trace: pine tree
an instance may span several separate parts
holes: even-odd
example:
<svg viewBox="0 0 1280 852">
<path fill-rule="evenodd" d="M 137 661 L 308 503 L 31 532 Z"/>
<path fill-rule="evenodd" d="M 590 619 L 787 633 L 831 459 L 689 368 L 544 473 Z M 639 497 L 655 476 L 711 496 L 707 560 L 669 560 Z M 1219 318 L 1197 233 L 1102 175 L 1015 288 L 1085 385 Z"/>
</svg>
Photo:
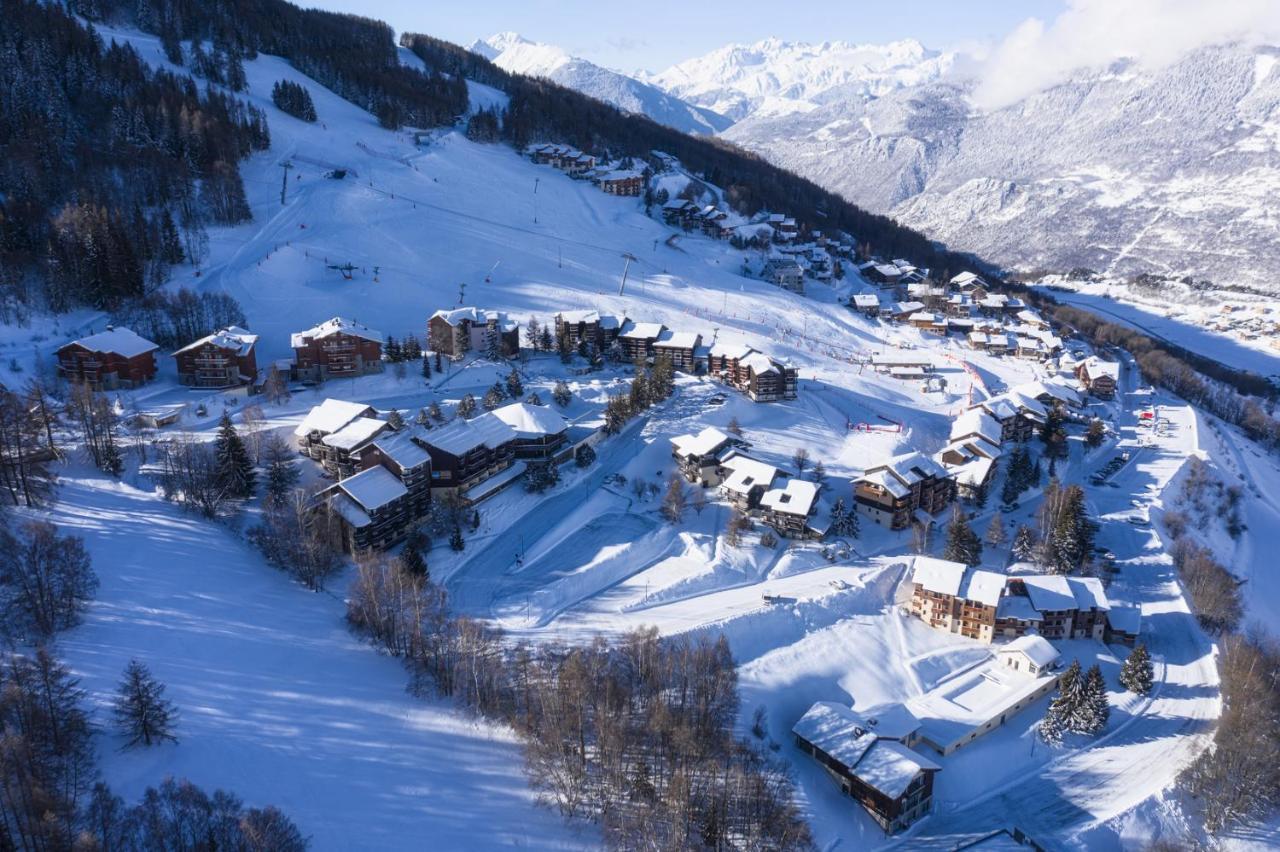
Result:
<svg viewBox="0 0 1280 852">
<path fill-rule="evenodd" d="M 1037 550 L 1037 537 L 1035 532 L 1030 526 L 1020 525 L 1016 531 L 1012 547 L 1012 552 L 1015 558 L 1024 561 L 1031 561 L 1035 559 Z"/>
<path fill-rule="evenodd" d="M 226 494 L 235 499 L 246 499 L 252 496 L 256 482 L 256 472 L 252 461 L 242 439 L 236 431 L 228 413 L 224 411 L 221 418 L 215 448 L 216 471 L 219 482 Z"/>
<path fill-rule="evenodd" d="M 531 316 L 528 321 L 525 333 L 528 347 L 535 350 L 539 348 L 541 336 L 541 325 L 536 317 Z"/>
<path fill-rule="evenodd" d="M 468 392 L 457 404 L 456 413 L 465 419 L 469 418 L 475 413 L 477 405 L 474 396 Z"/>
<path fill-rule="evenodd" d="M 118 696 L 113 712 L 117 722 L 127 738 L 126 748 L 142 745 L 149 746 L 165 741 L 178 742 L 173 730 L 177 719 L 176 707 L 164 697 L 165 687 L 154 678 L 145 665 L 135 659 L 130 661 L 124 672 L 124 677 L 118 689 Z"/>
<path fill-rule="evenodd" d="M 505 397 L 505 394 L 501 385 L 495 382 L 485 394 L 482 400 L 482 405 L 487 411 L 491 411 L 502 405 Z"/>
<path fill-rule="evenodd" d="M 277 507 L 284 505 L 286 499 L 298 482 L 300 472 L 294 461 L 294 453 L 286 441 L 276 434 L 272 434 L 264 445 L 263 452 L 267 467 L 266 497 L 268 505 Z"/>
<path fill-rule="evenodd" d="M 507 394 L 513 399 L 519 399 L 523 394 L 523 385 L 519 374 L 514 366 L 513 366 L 507 376 L 505 382 Z"/>
<path fill-rule="evenodd" d="M 1040 729 L 1041 737 L 1051 744 L 1059 744 L 1062 740 L 1062 732 L 1070 729 L 1069 722 L 1077 713 L 1083 699 L 1083 686 L 1080 663 L 1074 659 L 1068 669 L 1064 671 L 1059 680 L 1058 693 L 1050 703 Z"/>
<path fill-rule="evenodd" d="M 1052 701 L 1039 725 L 1039 734 L 1042 740 L 1048 744 L 1056 746 L 1061 744 L 1063 740 L 1064 729 L 1063 722 L 1056 711 Z"/>
<path fill-rule="evenodd" d="M 856 509 L 849 511 L 842 497 L 837 499 L 831 510 L 831 532 L 835 535 L 839 536 L 857 538 L 860 532 L 859 520 Z"/>
<path fill-rule="evenodd" d="M 412 333 L 404 339 L 402 346 L 402 359 L 405 361 L 414 361 L 419 360 L 422 356 L 422 348 L 416 337 Z"/>
<path fill-rule="evenodd" d="M 426 408 L 420 408 L 415 417 L 415 421 L 416 425 L 424 427 L 429 427 L 430 423 L 430 416 Z"/>
<path fill-rule="evenodd" d="M 443 371 L 441 352 L 437 350 L 434 354 L 434 367 L 436 372 L 439 373 Z"/>
<path fill-rule="evenodd" d="M 972 529 L 964 512 L 957 505 L 953 510 L 952 518 L 948 526 L 947 539 L 944 550 L 944 558 L 970 566 L 978 565 L 981 561 L 982 542 Z"/>
<path fill-rule="evenodd" d="M 544 406 L 545 404 L 537 392 L 533 391 L 526 397 L 525 402 L 530 405 L 537 406 Z"/>
<path fill-rule="evenodd" d="M 491 331 L 486 337 L 486 344 L 485 355 L 486 359 L 495 362 L 499 362 L 503 360 L 503 354 L 500 334 L 496 331 Z"/>
<path fill-rule="evenodd" d="M 584 468 L 588 467 L 596 461 L 596 454 L 593 448 L 588 444 L 584 443 L 578 447 L 575 453 L 575 464 L 580 468 Z"/>
<path fill-rule="evenodd" d="M 432 401 L 427 408 L 427 413 L 435 422 L 444 422 L 444 415 L 437 401 Z M 460 404 L 458 408 L 462 408 Z"/>
<path fill-rule="evenodd" d="M 1101 445 L 1105 439 L 1106 435 L 1106 427 L 1102 420 L 1095 418 L 1090 423 L 1085 436 L 1085 442 L 1090 448 L 1095 448 Z"/>
<path fill-rule="evenodd" d="M 159 254 L 169 265 L 175 265 L 183 263 L 185 259 L 181 237 L 170 210 L 166 206 L 160 216 L 160 245 Z"/>
<path fill-rule="evenodd" d="M 409 574 L 425 581 L 429 579 L 429 572 L 425 554 L 430 545 L 430 541 L 420 530 L 415 528 L 408 533 L 399 561 L 400 567 Z"/>
<path fill-rule="evenodd" d="M 1120 683 L 1132 692 L 1141 695 L 1146 695 L 1152 690 L 1154 673 L 1151 659 L 1144 643 L 1138 643 L 1128 656 L 1122 667 L 1119 677 Z"/>
<path fill-rule="evenodd" d="M 538 344 L 538 349 L 545 352 L 550 352 L 556 349 L 556 339 L 550 326 L 545 324 L 540 333 Z"/>
<path fill-rule="evenodd" d="M 1105 680 L 1098 664 L 1094 664 L 1087 672 L 1081 683 L 1078 700 L 1073 711 L 1064 718 L 1068 729 L 1076 733 L 1091 735 L 1096 734 L 1104 729 L 1109 718 L 1110 711 Z"/>
<path fill-rule="evenodd" d="M 826 471 L 825 466 L 821 460 L 818 460 L 814 465 L 812 469 L 812 481 L 821 486 L 826 480 Z"/>
<path fill-rule="evenodd" d="M 393 408 L 387 416 L 387 425 L 394 431 L 398 431 L 404 428 L 405 422 L 403 416 L 398 409 Z"/>
<path fill-rule="evenodd" d="M 455 551 L 462 551 L 465 547 L 465 542 L 462 533 L 461 528 L 455 524 L 449 538 L 449 544 L 451 549 Z"/>
<path fill-rule="evenodd" d="M 572 399 L 572 395 L 567 385 L 562 381 L 557 381 L 553 388 L 553 399 L 560 407 L 566 407 Z"/>
<path fill-rule="evenodd" d="M 428 380 L 432 377 L 431 360 L 429 353 L 424 352 L 422 356 L 422 375 L 424 379 Z"/>
<path fill-rule="evenodd" d="M 388 335 L 385 343 L 384 350 L 386 360 L 391 363 L 399 363 L 402 359 L 402 355 L 401 344 L 394 336 Z"/>
</svg>

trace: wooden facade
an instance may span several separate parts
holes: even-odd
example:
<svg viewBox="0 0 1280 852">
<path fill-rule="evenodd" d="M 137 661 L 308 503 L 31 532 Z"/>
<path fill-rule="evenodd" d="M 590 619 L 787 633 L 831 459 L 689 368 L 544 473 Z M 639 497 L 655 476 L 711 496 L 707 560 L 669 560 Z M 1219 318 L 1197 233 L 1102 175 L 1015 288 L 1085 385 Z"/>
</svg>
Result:
<svg viewBox="0 0 1280 852">
<path fill-rule="evenodd" d="M 335 318 L 306 331 L 294 334 L 291 340 L 294 357 L 293 371 L 296 378 L 303 380 L 321 381 L 331 378 L 346 378 L 376 373 L 383 371 L 382 350 L 382 335 L 352 321 Z"/>
<path fill-rule="evenodd" d="M 70 381 L 86 383 L 96 390 L 133 389 L 153 379 L 157 371 L 155 352 L 158 346 L 127 329 L 108 327 L 106 331 L 63 345 L 56 353 L 59 375 Z"/>
<path fill-rule="evenodd" d="M 198 388 L 217 389 L 253 384 L 257 375 L 256 352 L 257 336 L 237 327 L 229 327 L 192 343 L 174 353 L 180 383 Z"/>
</svg>

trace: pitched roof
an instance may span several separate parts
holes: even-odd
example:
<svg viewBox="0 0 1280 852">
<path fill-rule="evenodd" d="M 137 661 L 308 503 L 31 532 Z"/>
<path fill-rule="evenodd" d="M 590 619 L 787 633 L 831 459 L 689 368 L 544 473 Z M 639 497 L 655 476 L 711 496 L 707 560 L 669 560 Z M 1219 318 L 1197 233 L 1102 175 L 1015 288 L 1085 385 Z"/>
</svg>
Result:
<svg viewBox="0 0 1280 852">
<path fill-rule="evenodd" d="M 175 355 L 197 348 L 207 343 L 211 344 L 219 348 L 235 350 L 238 355 L 243 356 L 247 355 L 258 339 L 257 335 L 251 333 L 245 329 L 235 326 L 229 326 L 186 345 L 173 353 Z"/>
<path fill-rule="evenodd" d="M 760 505 L 774 511 L 802 516 L 807 516 L 813 507 L 818 495 L 817 483 L 792 477 L 783 488 L 772 488 L 762 496 Z"/>
<path fill-rule="evenodd" d="M 327 446 L 341 450 L 353 450 L 367 442 L 388 426 L 387 422 L 376 418 L 358 417 L 340 429 L 323 437 L 320 441 Z"/>
<path fill-rule="evenodd" d="M 721 464 L 732 473 L 721 483 L 720 489 L 736 493 L 744 494 L 756 487 L 769 488 L 776 477 L 782 473 L 777 467 L 739 453 L 732 455 Z"/>
<path fill-rule="evenodd" d="M 928 770 L 940 770 L 940 766 L 898 742 L 886 740 L 877 740 L 853 769 L 853 775 L 880 792 L 893 799 L 899 798 L 921 772 Z"/>
<path fill-rule="evenodd" d="M 366 512 L 375 511 L 396 499 L 407 494 L 407 489 L 397 477 L 381 466 L 375 466 L 340 481 L 337 485 Z"/>
<path fill-rule="evenodd" d="M 978 435 L 995 445 L 999 446 L 1001 442 L 1002 429 L 998 421 L 980 408 L 971 408 L 962 413 L 953 421 L 950 433 L 950 440 L 955 441 L 973 435 Z"/>
<path fill-rule="evenodd" d="M 914 559 L 912 580 L 930 592 L 957 597 L 966 573 L 966 566 L 961 563 L 918 554 Z"/>
<path fill-rule="evenodd" d="M 353 320 L 349 320 L 341 317 L 335 317 L 307 330 L 291 334 L 291 348 L 298 348 L 304 346 L 307 339 L 322 339 L 332 335 L 341 333 L 379 343 L 383 343 L 383 335 Z"/>
<path fill-rule="evenodd" d="M 1066 577 L 1059 575 L 1020 575 L 1033 605 L 1040 612 L 1048 612 L 1073 610 L 1077 608 L 1076 598 Z"/>
<path fill-rule="evenodd" d="M 344 427 L 354 419 L 372 414 L 373 408 L 365 404 L 329 398 L 311 409 L 302 422 L 294 431 L 295 436 L 302 437 L 314 432 L 333 433 Z"/>
<path fill-rule="evenodd" d="M 492 415 L 512 429 L 519 439 L 536 439 L 551 435 L 560 434 L 566 430 L 567 425 L 563 417 L 548 407 L 519 402 L 500 407 L 493 411 Z"/>
<path fill-rule="evenodd" d="M 156 350 L 160 346 L 124 327 L 109 327 L 104 331 L 78 339 L 66 345 L 77 344 L 92 352 L 100 352 L 117 354 L 125 358 L 132 358 Z"/>
<path fill-rule="evenodd" d="M 455 456 L 460 456 L 483 445 L 493 449 L 516 438 L 516 432 L 511 426 L 490 412 L 470 420 L 459 417 L 443 427 L 431 431 L 424 436 L 424 442 L 430 446 Z"/>
<path fill-rule="evenodd" d="M 1108 610 L 1110 605 L 1100 578 L 1094 577 L 1069 577 L 1068 582 L 1078 608 L 1082 610 L 1093 609 L 1104 611 Z"/>
<path fill-rule="evenodd" d="M 1036 621 L 1043 621 L 1043 617 L 1034 607 L 1029 598 L 1019 595 L 1006 595 L 1000 599 L 996 615 L 997 620 L 1004 619 L 1009 619 L 1027 622 Z"/>
<path fill-rule="evenodd" d="M 677 349 L 694 349 L 700 342 L 701 334 L 694 332 L 679 332 L 668 330 L 664 330 L 655 341 L 655 346 Z"/>
<path fill-rule="evenodd" d="M 426 433 L 420 426 L 395 432 L 381 434 L 371 443 L 384 455 L 405 470 L 416 467 L 430 461 L 430 455 L 420 444 L 415 441 L 415 437 L 421 440 Z"/>
<path fill-rule="evenodd" d="M 967 600 L 976 602 L 993 607 L 998 607 L 1006 582 L 1005 574 L 979 569 L 971 569 L 966 575 L 959 596 Z"/>
<path fill-rule="evenodd" d="M 657 339 L 666 327 L 659 323 L 645 322 L 637 323 L 629 320 L 622 326 L 619 336 L 625 338 L 646 339 Z"/>
<path fill-rule="evenodd" d="M 690 456 L 704 456 L 714 453 L 731 440 L 730 436 L 713 426 L 707 426 L 696 434 L 684 434 L 670 439 L 673 447 L 679 455 Z"/>
<path fill-rule="evenodd" d="M 1061 656 L 1055 647 L 1040 635 L 1028 634 L 1014 640 L 999 649 L 998 653 L 1020 652 L 1024 654 L 1039 667 L 1043 668 L 1055 662 Z"/>
<path fill-rule="evenodd" d="M 865 722 L 849 708 L 835 702 L 822 701 L 814 703 L 791 729 L 793 733 L 820 749 L 847 768 L 854 767 L 876 740 L 876 736 L 864 727 Z"/>
</svg>

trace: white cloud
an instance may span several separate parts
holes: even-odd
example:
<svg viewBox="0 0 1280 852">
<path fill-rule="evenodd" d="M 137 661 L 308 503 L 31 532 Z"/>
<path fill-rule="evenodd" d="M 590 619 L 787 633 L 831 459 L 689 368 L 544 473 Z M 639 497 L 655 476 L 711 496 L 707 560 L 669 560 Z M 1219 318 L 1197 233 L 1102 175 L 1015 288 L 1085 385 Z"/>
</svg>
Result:
<svg viewBox="0 0 1280 852">
<path fill-rule="evenodd" d="M 1067 9 L 1050 23 L 1028 18 L 995 47 L 982 63 L 973 99 L 978 108 L 992 109 L 1004 106 L 1064 80 L 1080 69 L 1102 68 L 1120 58 L 1130 58 L 1149 70 L 1168 65 L 1195 48 L 1238 41 L 1252 44 L 1280 42 L 1280 2 L 1276 0 L 1069 0 Z"/>
</svg>

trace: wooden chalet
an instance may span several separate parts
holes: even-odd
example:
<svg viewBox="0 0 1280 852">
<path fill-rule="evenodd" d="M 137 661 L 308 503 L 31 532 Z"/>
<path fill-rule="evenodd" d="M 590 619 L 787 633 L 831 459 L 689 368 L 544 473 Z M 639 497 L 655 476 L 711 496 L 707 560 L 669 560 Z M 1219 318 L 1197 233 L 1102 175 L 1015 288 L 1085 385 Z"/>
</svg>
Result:
<svg viewBox="0 0 1280 852">
<path fill-rule="evenodd" d="M 104 331 L 73 341 L 60 347 L 56 353 L 59 375 L 69 381 L 86 383 L 96 390 L 132 389 L 150 381 L 158 371 L 155 356 L 158 345 L 138 335 L 129 328 L 108 326 Z"/>
<path fill-rule="evenodd" d="M 431 458 L 432 489 L 464 490 L 511 468 L 515 458 L 516 433 L 507 423 L 489 413 L 471 420 L 458 417 L 446 425 L 429 431 L 422 440 Z"/>
<path fill-rule="evenodd" d="M 640 172 L 632 170 L 615 170 L 606 173 L 600 177 L 599 183 L 601 190 L 607 194 L 622 196 L 641 196 L 644 188 L 644 177 Z"/>
<path fill-rule="evenodd" d="M 678 198 L 672 198 L 662 205 L 662 220 L 669 225 L 677 225 L 682 224 L 697 210 L 696 205 L 686 199 Z"/>
<path fill-rule="evenodd" d="M 717 343 L 708 351 L 708 369 L 711 374 L 758 403 L 796 398 L 798 387 L 798 371 L 793 367 L 777 361 L 743 344 Z"/>
<path fill-rule="evenodd" d="M 606 352 L 617 339 L 621 328 L 627 319 L 590 310 L 561 312 L 555 315 L 555 333 L 556 339 L 566 338 L 570 349 L 576 351 L 585 341 L 589 351 Z"/>
<path fill-rule="evenodd" d="M 684 434 L 671 439 L 673 457 L 681 474 L 686 481 L 704 487 L 718 486 L 727 472 L 722 463 L 743 442 L 716 428 L 709 425 L 696 434 Z"/>
<path fill-rule="evenodd" d="M 411 520 L 416 521 L 426 517 L 430 509 L 431 499 L 431 474 L 430 455 L 424 445 L 425 430 L 418 427 L 408 427 L 397 432 L 382 432 L 356 454 L 359 470 L 366 470 L 379 466 L 391 472 L 406 488 L 408 501 L 407 510 Z"/>
<path fill-rule="evenodd" d="M 1115 397 L 1118 385 L 1120 364 L 1116 362 L 1104 361 L 1094 356 L 1081 361 L 1074 372 L 1084 388 L 1092 395 L 1104 399 L 1111 399 Z"/>
<path fill-rule="evenodd" d="M 885 832 L 891 834 L 902 830 L 930 812 L 932 802 L 933 776 L 941 767 L 895 739 L 880 735 L 868 720 L 843 705 L 824 701 L 815 704 L 797 721 L 792 730 L 797 747 L 823 767 L 842 792 L 860 804 Z"/>
<path fill-rule="evenodd" d="M 512 450 L 516 459 L 553 459 L 568 443 L 568 426 L 563 417 L 551 408 L 520 402 L 500 407 L 483 417 L 491 416 L 505 424 L 514 432 Z"/>
<path fill-rule="evenodd" d="M 913 452 L 889 458 L 886 462 L 867 468 L 853 484 L 854 500 L 857 509 L 876 523 L 894 530 L 907 528 L 918 516 L 917 512 L 925 517 L 939 514 L 954 501 L 956 494 L 955 480 L 943 466 L 919 452 Z"/>
<path fill-rule="evenodd" d="M 407 487 L 385 467 L 375 465 L 330 486 L 319 494 L 313 511 L 328 511 L 334 519 L 338 543 L 345 552 L 358 553 L 373 550 L 384 550 L 402 540 L 416 519 L 412 510 L 413 500 Z"/>
<path fill-rule="evenodd" d="M 365 404 L 330 398 L 313 407 L 294 432 L 300 452 L 313 460 L 322 464 L 326 463 L 327 449 L 322 439 L 343 429 L 358 419 L 370 419 L 377 420 L 377 412 L 373 407 Z M 336 473 L 336 465 L 330 471 Z"/>
<path fill-rule="evenodd" d="M 974 404 L 970 409 L 980 409 L 992 417 L 1001 426 L 1001 443 L 1022 442 L 1031 438 L 1037 428 L 1047 420 L 1047 411 L 1042 403 L 1032 397 L 1022 394 L 1015 389 Z"/>
<path fill-rule="evenodd" d="M 990 643 L 996 636 L 997 611 L 1005 588 L 1006 579 L 1003 574 L 967 567 L 961 563 L 925 556 L 915 556 L 912 576 L 911 613 L 935 629 Z"/>
<path fill-rule="evenodd" d="M 791 477 L 783 486 L 767 489 L 760 499 L 758 507 L 763 521 L 783 537 L 796 539 L 821 538 L 822 532 L 814 526 L 813 518 L 818 508 L 819 487 L 816 482 Z"/>
<path fill-rule="evenodd" d="M 376 373 L 383 371 L 382 351 L 383 341 L 382 334 L 352 320 L 335 317 L 305 331 L 291 335 L 291 346 L 294 352 L 292 371 L 295 378 L 305 381 L 322 381 L 332 378 L 345 378 Z"/>
<path fill-rule="evenodd" d="M 782 256 L 771 256 L 766 261 L 761 270 L 761 278 L 783 289 L 800 294 L 804 294 L 804 270 L 795 260 Z"/>
<path fill-rule="evenodd" d="M 256 380 L 257 372 L 255 347 L 259 337 L 242 328 L 231 326 L 195 341 L 172 353 L 177 365 L 179 383 L 199 388 L 218 389 L 252 384 Z"/>
<path fill-rule="evenodd" d="M 455 360 L 461 359 L 469 352 L 475 351 L 483 356 L 495 348 L 505 358 L 517 357 L 520 349 L 518 324 L 502 312 L 484 310 L 473 307 L 464 307 L 455 309 L 438 311 L 429 319 L 427 327 L 427 339 L 429 348 Z"/>
<path fill-rule="evenodd" d="M 874 294 L 858 294 L 853 296 L 850 304 L 853 309 L 867 317 L 874 318 L 879 316 L 881 306 L 880 301 L 878 296 Z"/>
<path fill-rule="evenodd" d="M 652 350 L 655 358 L 665 357 L 670 360 L 675 370 L 692 373 L 696 366 L 696 354 L 702 344 L 701 334 L 693 332 L 676 332 L 665 328 L 652 343 Z"/>
<path fill-rule="evenodd" d="M 621 344 L 627 361 L 635 362 L 649 359 L 654 353 L 653 347 L 658 338 L 666 331 L 666 327 L 660 323 L 642 322 L 634 322 L 628 319 L 622 326 L 618 334 L 618 340 Z"/>
<path fill-rule="evenodd" d="M 754 513 L 766 493 L 773 488 L 774 483 L 780 478 L 788 476 L 786 472 L 774 466 L 752 458 L 742 453 L 732 452 L 725 456 L 721 463 L 719 492 L 736 508 L 745 513 Z"/>
</svg>

